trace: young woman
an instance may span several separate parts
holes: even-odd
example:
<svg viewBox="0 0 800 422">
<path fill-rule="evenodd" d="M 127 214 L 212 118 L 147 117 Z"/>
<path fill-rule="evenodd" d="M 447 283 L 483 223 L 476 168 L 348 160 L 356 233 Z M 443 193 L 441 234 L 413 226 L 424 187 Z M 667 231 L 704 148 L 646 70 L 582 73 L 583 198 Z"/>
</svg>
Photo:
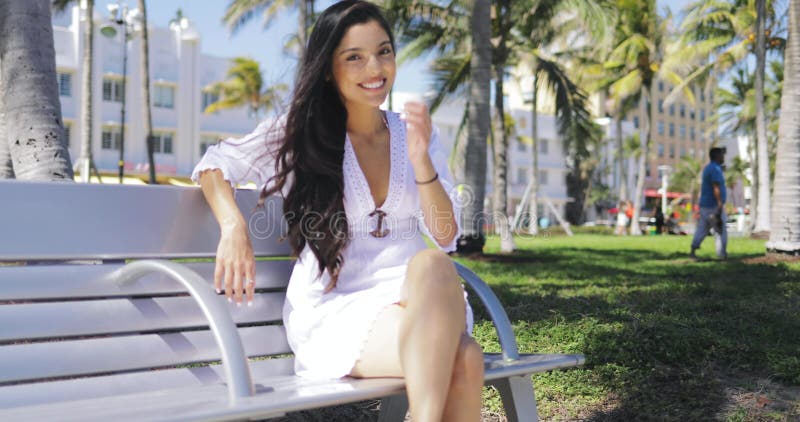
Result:
<svg viewBox="0 0 800 422">
<path fill-rule="evenodd" d="M 451 259 L 442 251 L 453 251 L 458 233 L 458 209 L 448 194 L 453 188 L 444 153 L 424 104 L 407 102 L 403 116 L 379 110 L 396 78 L 395 45 L 389 26 L 377 7 L 364 1 L 346 0 L 327 8 L 316 22 L 298 71 L 291 104 L 285 118 L 263 124 L 242 140 L 227 140 L 209 149 L 193 173 L 222 228 L 215 270 L 215 287 L 240 304 L 253 299 L 255 263 L 245 220 L 234 203 L 232 184 L 253 180 L 263 187 L 262 197 L 282 192 L 290 245 L 298 258 L 291 277 L 284 309 L 284 320 L 298 375 L 310 377 L 404 377 L 414 421 L 479 420 L 483 367 L 482 349 L 469 335 L 473 318 Z M 421 234 L 427 235 L 440 249 L 428 249 Z"/>
</svg>

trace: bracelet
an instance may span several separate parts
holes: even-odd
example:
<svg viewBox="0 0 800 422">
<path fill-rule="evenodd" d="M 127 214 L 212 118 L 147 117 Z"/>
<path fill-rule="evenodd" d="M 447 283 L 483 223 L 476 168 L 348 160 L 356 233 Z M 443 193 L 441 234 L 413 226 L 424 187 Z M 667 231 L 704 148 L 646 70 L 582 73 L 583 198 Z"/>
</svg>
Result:
<svg viewBox="0 0 800 422">
<path fill-rule="evenodd" d="M 424 185 L 432 183 L 439 179 L 438 171 L 434 177 L 429 180 L 420 182 L 420 181 L 415 180 L 415 183 L 418 185 Z"/>
</svg>

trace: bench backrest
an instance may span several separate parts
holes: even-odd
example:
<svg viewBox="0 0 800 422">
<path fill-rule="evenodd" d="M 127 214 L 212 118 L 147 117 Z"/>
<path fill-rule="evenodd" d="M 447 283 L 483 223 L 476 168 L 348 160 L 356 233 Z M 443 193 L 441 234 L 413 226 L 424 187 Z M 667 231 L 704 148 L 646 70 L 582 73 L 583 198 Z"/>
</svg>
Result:
<svg viewBox="0 0 800 422">
<path fill-rule="evenodd" d="M 0 181 L 0 407 L 11 405 L 2 401 L 14 396 L 2 393 L 15 388 L 21 391 L 39 381 L 125 373 L 185 365 L 205 364 L 220 360 L 220 353 L 201 310 L 180 284 L 154 273 L 124 287 L 109 276 L 128 260 L 144 258 L 189 259 L 186 264 L 211 283 L 219 229 L 199 189 L 158 186 L 123 186 Z M 254 250 L 259 259 L 257 263 L 257 296 L 253 307 L 229 305 L 248 356 L 272 356 L 290 353 L 281 322 L 281 312 L 292 264 L 286 242 L 279 242 L 284 229 L 279 199 L 271 197 L 265 208 L 254 213 L 258 191 L 237 191 L 236 199 L 245 216 L 249 216 Z"/>
</svg>

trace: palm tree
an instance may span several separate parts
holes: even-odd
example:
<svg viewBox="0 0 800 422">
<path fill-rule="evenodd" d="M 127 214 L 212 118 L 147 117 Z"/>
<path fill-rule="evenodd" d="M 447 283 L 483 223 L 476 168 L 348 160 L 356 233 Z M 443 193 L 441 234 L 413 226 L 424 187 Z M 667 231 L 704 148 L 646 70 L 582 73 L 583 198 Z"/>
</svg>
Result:
<svg viewBox="0 0 800 422">
<path fill-rule="evenodd" d="M 800 113 L 800 0 L 791 0 L 789 6 L 789 32 L 784 61 L 786 69 L 784 76 L 779 135 L 772 220 L 773 224 L 769 240 L 766 246 L 768 250 L 796 254 L 800 253 L 800 181 L 800 121 L 797 117 Z"/>
<path fill-rule="evenodd" d="M 674 56 L 667 54 L 667 31 L 671 17 L 670 13 L 665 17 L 658 16 L 655 0 L 618 0 L 618 20 L 614 46 L 605 64 L 607 71 L 619 75 L 609 86 L 612 97 L 617 101 L 632 99 L 638 100 L 641 118 L 640 129 L 641 154 L 638 159 L 638 174 L 633 199 L 634 206 L 631 229 L 631 235 L 641 235 L 638 223 L 646 175 L 646 168 L 650 150 L 652 132 L 651 121 L 656 109 L 651 100 L 654 94 L 654 81 L 659 78 L 673 80 L 680 78 L 675 71 Z"/>
<path fill-rule="evenodd" d="M 82 126 L 82 133 L 81 152 L 75 166 L 80 169 L 81 182 L 90 183 L 90 174 L 94 167 L 92 140 L 94 130 L 93 117 L 93 110 L 94 98 L 93 94 L 94 66 L 94 0 L 86 0 L 85 7 L 82 17 L 85 25 L 83 34 L 84 40 L 84 47 L 82 53 L 82 74 L 81 78 L 82 100 L 80 115 Z M 75 0 L 53 0 L 52 5 L 55 11 L 63 11 L 73 4 Z M 98 181 L 101 180 L 98 173 Z"/>
<path fill-rule="evenodd" d="M 752 52 L 755 56 L 756 66 L 755 73 L 756 157 L 758 204 L 755 214 L 756 232 L 768 232 L 770 227 L 769 204 L 770 187 L 766 114 L 764 110 L 764 86 L 767 50 L 781 50 L 785 44 L 785 40 L 779 36 L 780 27 L 773 1 L 759 0 L 700 0 L 686 7 L 687 14 L 681 26 L 685 43 L 692 44 L 692 48 L 684 50 L 691 56 L 704 58 L 706 64 L 699 66 L 680 84 L 679 88 L 700 79 L 706 78 L 712 71 L 727 72 L 737 64 L 745 62 Z"/>
<path fill-rule="evenodd" d="M 5 97 L 2 93 L 3 91 L 2 74 L 0 71 L 0 179 L 9 179 L 14 178 L 13 166 L 10 154 L 8 141 L 7 141 L 5 125 Z M 0 26 L 0 36 L 2 36 L 2 26 Z"/>
<path fill-rule="evenodd" d="M 286 84 L 279 84 L 265 88 L 261 70 L 258 62 L 249 58 L 239 57 L 233 59 L 233 63 L 227 73 L 227 80 L 212 85 L 210 90 L 218 95 L 220 99 L 210 105 L 205 109 L 205 113 L 212 113 L 220 110 L 247 106 L 250 112 L 257 120 L 261 120 L 262 114 L 274 109 L 279 103 L 279 95 L 287 90 Z"/>
<path fill-rule="evenodd" d="M 314 0 L 231 0 L 223 17 L 223 21 L 228 27 L 233 34 L 258 14 L 262 14 L 263 23 L 264 29 L 272 22 L 281 11 L 294 8 L 298 9 L 298 27 L 295 39 L 298 46 L 299 56 L 301 56 L 307 43 L 308 30 L 312 24 L 314 19 Z"/>
<path fill-rule="evenodd" d="M 69 154 L 63 142 L 64 134 L 56 78 L 55 53 L 51 20 L 50 4 L 48 0 L 38 0 L 23 2 L 12 0 L 0 0 L 0 57 L 4 58 L 0 64 L 0 98 L 0 118 L 3 122 L 0 143 L 4 144 L 0 154 L 4 177 L 14 176 L 18 179 L 73 181 L 73 175 Z M 12 163 L 9 169 L 8 160 Z"/>
<path fill-rule="evenodd" d="M 150 97 L 150 79 L 149 56 L 149 30 L 147 21 L 146 0 L 138 0 L 139 17 L 142 30 L 141 51 L 140 71 L 142 76 L 143 124 L 147 154 L 148 156 L 149 184 L 157 184 L 156 173 L 156 169 L 154 155 L 154 143 L 152 127 L 152 121 Z"/>
</svg>

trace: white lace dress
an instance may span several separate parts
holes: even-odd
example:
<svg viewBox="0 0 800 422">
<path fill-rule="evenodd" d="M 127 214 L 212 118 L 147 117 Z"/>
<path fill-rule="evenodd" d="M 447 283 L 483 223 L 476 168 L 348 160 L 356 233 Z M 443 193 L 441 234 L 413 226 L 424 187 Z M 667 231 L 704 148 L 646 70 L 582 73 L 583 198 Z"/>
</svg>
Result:
<svg viewBox="0 0 800 422">
<path fill-rule="evenodd" d="M 295 370 L 298 375 L 313 378 L 338 378 L 348 374 L 359 357 L 368 334 L 378 314 L 385 308 L 400 301 L 408 261 L 416 253 L 427 248 L 422 235 L 431 237 L 422 217 L 413 171 L 407 156 L 405 125 L 396 113 L 386 112 L 391 149 L 390 183 L 386 200 L 380 209 L 386 213 L 382 228 L 390 230 L 387 237 L 377 238 L 369 233 L 377 228 L 377 216 L 369 216 L 375 209 L 374 201 L 349 139 L 345 139 L 344 172 L 344 206 L 348 221 L 351 240 L 343 252 L 344 262 L 336 288 L 327 294 L 323 293 L 330 279 L 326 272 L 319 278 L 317 259 L 307 246 L 301 253 L 290 278 L 283 314 L 289 343 L 295 355 Z M 261 188 L 274 171 L 274 148 L 282 130 L 281 121 L 261 123 L 253 133 L 241 139 L 229 139 L 210 147 L 193 172 L 192 179 L 196 181 L 203 170 L 219 168 L 231 184 L 254 182 Z M 460 209 L 450 172 L 447 167 L 447 156 L 438 138 L 438 131 L 434 130 L 429 151 L 440 180 L 453 202 L 458 222 Z M 472 311 L 467 303 L 465 291 L 465 302 L 468 334 L 472 332 Z M 446 251 L 456 250 L 454 242 L 439 249 Z"/>
</svg>

